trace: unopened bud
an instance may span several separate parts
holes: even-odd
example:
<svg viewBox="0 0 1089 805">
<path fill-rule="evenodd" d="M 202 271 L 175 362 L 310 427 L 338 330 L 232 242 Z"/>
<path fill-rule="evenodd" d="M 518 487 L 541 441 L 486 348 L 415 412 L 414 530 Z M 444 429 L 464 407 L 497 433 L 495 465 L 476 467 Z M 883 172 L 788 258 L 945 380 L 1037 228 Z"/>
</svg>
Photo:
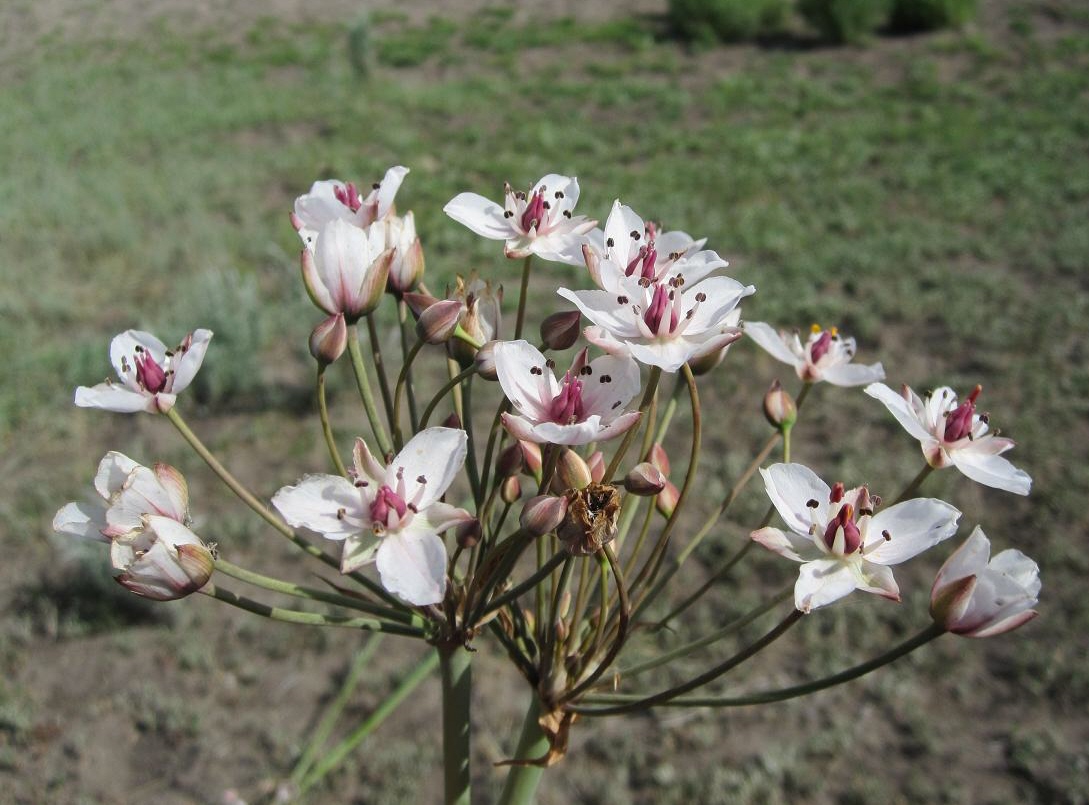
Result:
<svg viewBox="0 0 1089 805">
<path fill-rule="evenodd" d="M 456 300 L 442 300 L 425 309 L 419 316 L 416 327 L 417 337 L 429 344 L 441 344 L 447 342 L 453 335 L 458 325 L 463 309 L 462 304 Z"/>
<path fill-rule="evenodd" d="M 540 536 L 555 531 L 564 520 L 567 512 L 568 502 L 566 498 L 561 496 L 540 495 L 533 498 L 526 503 L 520 516 L 520 525 L 534 536 Z"/>
<path fill-rule="evenodd" d="M 700 356 L 693 358 L 688 361 L 688 365 L 694 376 L 701 376 L 708 373 L 722 363 L 731 345 L 727 345 Z"/>
<path fill-rule="evenodd" d="M 474 361 L 477 371 L 477 375 L 486 380 L 493 381 L 497 380 L 498 376 L 495 364 L 494 351 L 497 341 L 489 341 L 482 346 L 475 352 Z"/>
<path fill-rule="evenodd" d="M 792 396 L 782 389 L 780 382 L 776 379 L 764 396 L 763 409 L 766 417 L 770 424 L 781 431 L 790 430 L 797 418 L 797 408 Z"/>
<path fill-rule="evenodd" d="M 456 541 L 458 546 L 464 549 L 470 549 L 476 545 L 479 541 L 482 533 L 481 523 L 477 518 L 473 518 L 457 526 L 455 533 Z"/>
<path fill-rule="evenodd" d="M 508 505 L 514 503 L 521 497 L 522 493 L 521 484 L 518 476 L 514 475 L 508 477 L 502 482 L 500 494 L 502 501 Z"/>
<path fill-rule="evenodd" d="M 496 472 L 498 477 L 503 478 L 519 474 L 524 469 L 525 465 L 521 448 L 518 444 L 511 444 L 501 452 L 498 459 Z"/>
<path fill-rule="evenodd" d="M 659 513 L 668 518 L 672 516 L 678 502 L 680 495 L 678 488 L 671 482 L 667 481 L 663 489 L 655 498 L 655 504 Z"/>
<path fill-rule="evenodd" d="M 565 350 L 574 345 L 580 334 L 581 313 L 577 310 L 554 313 L 550 315 L 543 320 L 540 327 L 541 342 L 549 349 L 556 350 Z"/>
<path fill-rule="evenodd" d="M 312 356 L 323 366 L 331 364 L 343 354 L 347 344 L 347 332 L 345 318 L 342 313 L 337 313 L 325 319 L 314 328 L 310 337 L 309 346 Z"/>
<path fill-rule="evenodd" d="M 529 473 L 534 477 L 539 479 L 541 475 L 543 466 L 541 449 L 538 443 L 522 440 L 521 439 L 518 443 L 522 453 L 525 466 Z"/>
<path fill-rule="evenodd" d="M 462 421 L 456 412 L 451 412 L 443 421 L 442 426 L 448 428 L 458 430 L 462 429 Z"/>
<path fill-rule="evenodd" d="M 566 448 L 561 455 L 557 464 L 556 471 L 557 477 L 564 489 L 582 489 L 589 485 L 593 479 L 586 461 L 573 450 Z"/>
<path fill-rule="evenodd" d="M 666 486 L 668 480 L 659 469 L 649 462 L 642 462 L 634 467 L 624 478 L 624 488 L 633 495 L 642 496 L 653 496 L 661 492 Z"/>
<path fill-rule="evenodd" d="M 591 474 L 592 481 L 596 483 L 601 483 L 604 477 L 606 466 L 603 453 L 599 450 L 591 454 L 587 460 L 587 464 Z"/>
<path fill-rule="evenodd" d="M 417 318 L 427 309 L 439 301 L 437 298 L 429 294 L 417 292 L 407 292 L 402 295 L 404 300 L 415 317 Z"/>
<path fill-rule="evenodd" d="M 661 471 L 664 475 L 668 476 L 671 470 L 669 458 L 664 449 L 660 443 L 654 443 L 648 452 L 645 460 Z"/>
</svg>

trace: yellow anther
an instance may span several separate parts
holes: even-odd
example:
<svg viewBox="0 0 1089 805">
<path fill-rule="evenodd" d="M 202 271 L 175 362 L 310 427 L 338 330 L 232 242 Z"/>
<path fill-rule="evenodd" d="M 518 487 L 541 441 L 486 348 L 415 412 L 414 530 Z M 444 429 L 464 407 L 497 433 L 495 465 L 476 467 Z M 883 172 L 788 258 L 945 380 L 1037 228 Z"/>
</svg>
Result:
<svg viewBox="0 0 1089 805">
<path fill-rule="evenodd" d="M 811 333 L 816 334 L 820 333 L 822 329 L 819 324 L 813 323 L 811 326 Z"/>
<path fill-rule="evenodd" d="M 838 335 L 838 327 L 833 326 L 829 330 L 830 333 L 832 337 L 837 337 Z"/>
</svg>

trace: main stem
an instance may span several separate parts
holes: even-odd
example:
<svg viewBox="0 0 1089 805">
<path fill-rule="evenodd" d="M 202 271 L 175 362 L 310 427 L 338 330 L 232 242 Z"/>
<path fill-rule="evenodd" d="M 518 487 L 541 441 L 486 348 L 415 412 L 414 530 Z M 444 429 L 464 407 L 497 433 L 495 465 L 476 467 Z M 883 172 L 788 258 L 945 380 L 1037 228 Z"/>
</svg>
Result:
<svg viewBox="0 0 1089 805">
<path fill-rule="evenodd" d="M 530 805 L 534 802 L 537 788 L 544 771 L 543 766 L 529 764 L 511 765 L 498 805 Z M 516 761 L 531 761 L 544 756 L 549 750 L 549 742 L 539 724 L 540 707 L 538 697 L 534 691 L 527 709 L 514 757 Z"/>
<path fill-rule="evenodd" d="M 448 805 L 470 805 L 471 779 L 470 771 L 471 693 L 471 653 L 457 643 L 439 647 L 442 688 L 443 753 L 444 763 L 444 802 Z"/>
</svg>

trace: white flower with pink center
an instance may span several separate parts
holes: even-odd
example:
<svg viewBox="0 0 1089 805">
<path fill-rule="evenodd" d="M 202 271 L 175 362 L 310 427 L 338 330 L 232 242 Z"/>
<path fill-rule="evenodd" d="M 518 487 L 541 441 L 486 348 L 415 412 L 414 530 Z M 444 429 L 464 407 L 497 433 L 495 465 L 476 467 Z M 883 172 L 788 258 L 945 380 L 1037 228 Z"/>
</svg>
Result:
<svg viewBox="0 0 1089 805">
<path fill-rule="evenodd" d="M 990 558 L 990 541 L 978 525 L 964 544 L 953 553 L 939 571 L 931 590 L 931 613 L 937 622 L 953 633 L 969 637 L 990 637 L 1010 631 L 1035 618 L 1038 614 L 1033 608 L 1038 602 L 1041 585 L 1038 565 L 1019 550 L 1008 549 Z"/>
<path fill-rule="evenodd" d="M 886 375 L 880 362 L 868 366 L 851 363 L 856 351 L 855 338 L 844 338 L 835 327 L 824 329 L 814 323 L 807 339 L 803 344 L 797 332 L 789 333 L 778 331 L 764 322 L 747 322 L 744 326 L 744 332 L 761 347 L 775 358 L 794 367 L 799 378 L 808 383 L 814 383 L 822 380 L 837 386 L 846 387 L 861 385 L 883 379 Z"/>
<path fill-rule="evenodd" d="M 444 212 L 482 237 L 505 241 L 504 253 L 510 258 L 523 258 L 533 254 L 546 260 L 578 265 L 583 264 L 582 247 L 597 221 L 572 213 L 580 194 L 577 178 L 550 173 L 536 183 L 529 192 L 514 191 L 508 182 L 505 186 L 505 198 L 502 206 L 476 193 L 461 193 L 445 205 Z"/>
<path fill-rule="evenodd" d="M 890 566 L 901 563 L 954 534 L 961 513 L 951 505 L 936 499 L 911 499 L 875 513 L 878 502 L 864 486 L 846 491 L 840 482 L 831 488 L 807 467 L 799 464 L 776 464 L 761 471 L 769 497 L 789 530 L 766 527 L 752 533 L 752 539 L 778 554 L 802 564 L 795 588 L 795 607 L 804 613 L 831 603 L 858 589 L 898 601 L 900 596 Z"/>
<path fill-rule="evenodd" d="M 335 220 L 341 220 L 358 228 L 365 229 L 375 222 L 384 219 L 392 208 L 396 193 L 409 169 L 402 166 L 388 168 L 382 181 L 374 183 L 365 197 L 354 183 L 335 180 L 316 181 L 308 193 L 296 199 L 291 221 L 307 248 L 313 248 L 320 232 L 329 223 Z"/>
<path fill-rule="evenodd" d="M 349 324 L 354 323 L 362 316 L 372 312 L 380 302 L 385 291 L 394 249 L 386 247 L 386 235 L 384 226 L 359 229 L 341 220 L 333 220 L 323 227 L 313 247 L 301 250 L 301 265 L 305 287 L 313 302 L 329 315 L 343 314 Z"/>
<path fill-rule="evenodd" d="M 129 330 L 116 336 L 111 342 L 110 358 L 121 383 L 109 380 L 92 387 L 78 387 L 75 394 L 75 405 L 125 413 L 138 412 L 161 413 L 170 410 L 176 402 L 176 396 L 190 384 L 203 361 L 212 334 L 211 330 L 199 329 L 186 335 L 178 346 L 170 350 L 155 336 L 144 331 Z"/>
<path fill-rule="evenodd" d="M 716 269 L 725 267 L 729 264 L 714 251 L 701 249 L 707 239 L 696 240 L 683 231 L 661 232 L 653 222 L 645 221 L 630 208 L 616 200 L 603 230 L 596 229 L 591 232 L 583 249 L 585 263 L 595 283 L 609 292 L 618 289 L 625 278 L 644 279 L 653 282 L 661 282 L 678 277 L 690 283 L 696 283 Z"/>
<path fill-rule="evenodd" d="M 134 593 L 155 600 L 175 600 L 197 591 L 207 583 L 214 569 L 213 551 L 184 525 L 169 517 L 149 514 L 144 516 L 141 528 L 111 542 L 111 562 L 114 568 L 121 571 L 115 580 Z"/>
<path fill-rule="evenodd" d="M 374 560 L 383 586 L 409 603 L 420 606 L 442 602 L 446 588 L 446 549 L 440 533 L 473 519 L 467 511 L 439 501 L 465 463 L 468 437 L 463 430 L 435 427 L 419 432 L 386 467 L 374 458 L 363 440 L 358 438 L 354 452 L 354 469 L 350 478 L 328 475 L 307 475 L 297 485 L 281 488 L 271 501 L 289 524 L 318 532 L 329 539 L 344 541 L 340 571 L 349 573 Z"/>
<path fill-rule="evenodd" d="M 188 523 L 188 491 L 185 479 L 175 468 L 159 462 L 152 468 L 145 467 L 119 452 L 111 451 L 100 461 L 94 481 L 96 497 L 87 502 L 71 502 L 58 511 L 53 521 L 53 529 L 57 532 L 87 540 L 109 542 L 141 527 L 144 515 L 164 516 L 183 524 Z"/>
<path fill-rule="evenodd" d="M 729 277 L 711 277 L 689 287 L 682 277 L 671 277 L 659 283 L 641 277 L 626 277 L 618 283 L 615 290 L 574 291 L 564 288 L 559 289 L 558 294 L 573 302 L 595 326 L 586 329 L 585 334 L 588 339 L 610 353 L 629 355 L 639 362 L 658 367 L 668 372 L 675 372 L 688 361 L 717 351 L 738 339 L 742 333 L 730 316 L 742 298 L 755 292 L 754 286 L 744 286 Z"/>
<path fill-rule="evenodd" d="M 909 434 L 919 440 L 927 464 L 937 469 L 954 466 L 969 478 L 987 486 L 1023 495 L 1030 493 L 1032 478 L 1000 455 L 1013 447 L 1015 443 L 1007 438 L 1000 438 L 989 430 L 989 415 L 976 413 L 975 404 L 982 389 L 979 385 L 960 403 L 956 394 L 950 387 L 939 387 L 924 400 L 907 386 L 898 394 L 885 384 L 875 383 L 866 387 L 865 392 L 883 403 Z"/>
<path fill-rule="evenodd" d="M 558 381 L 553 371 L 554 363 L 525 340 L 497 343 L 494 350 L 495 364 L 500 384 L 513 405 L 516 413 L 503 413 L 503 425 L 517 439 L 541 443 L 580 445 L 612 438 L 621 434 L 636 424 L 641 414 L 623 410 L 640 389 L 639 366 L 628 357 L 604 356 L 588 362 L 585 348 L 577 354 L 569 370 Z"/>
</svg>

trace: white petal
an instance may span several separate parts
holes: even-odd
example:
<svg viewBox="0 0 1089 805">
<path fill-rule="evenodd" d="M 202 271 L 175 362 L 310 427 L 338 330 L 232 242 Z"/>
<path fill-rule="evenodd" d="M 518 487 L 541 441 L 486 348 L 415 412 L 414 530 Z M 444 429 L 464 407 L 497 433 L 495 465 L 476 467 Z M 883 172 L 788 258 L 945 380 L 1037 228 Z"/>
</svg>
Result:
<svg viewBox="0 0 1089 805">
<path fill-rule="evenodd" d="M 190 344 L 184 354 L 179 356 L 176 352 L 172 362 L 173 373 L 169 390 L 174 395 L 185 389 L 190 383 L 203 362 L 210 340 L 213 334 L 209 329 L 198 329 L 192 332 Z"/>
<path fill-rule="evenodd" d="M 52 527 L 55 532 L 93 541 L 109 542 L 108 538 L 103 535 L 102 531 L 106 526 L 104 517 L 105 509 L 100 503 L 94 502 L 85 503 L 77 502 L 71 502 L 58 511 L 53 520 Z"/>
<path fill-rule="evenodd" d="M 458 195 L 444 206 L 443 211 L 456 221 L 464 225 L 477 234 L 490 239 L 505 240 L 517 234 L 504 216 L 504 207 L 477 194 L 465 192 Z"/>
<path fill-rule="evenodd" d="M 882 402 L 909 434 L 923 443 L 925 448 L 928 444 L 937 442 L 910 403 L 901 395 L 883 383 L 874 383 L 867 386 L 864 390 L 866 394 Z"/>
<path fill-rule="evenodd" d="M 597 440 L 604 441 L 614 438 L 624 433 L 640 421 L 642 414 L 638 411 L 632 411 L 624 414 L 611 420 L 598 431 Z"/>
<path fill-rule="evenodd" d="M 859 569 L 859 577 L 856 583 L 856 588 L 862 591 L 876 594 L 894 601 L 901 601 L 899 589 L 890 567 L 863 560 Z"/>
<path fill-rule="evenodd" d="M 681 337 L 665 341 L 654 341 L 641 343 L 633 341 L 626 343 L 632 357 L 640 362 L 650 366 L 657 366 L 666 372 L 672 373 L 678 371 L 683 365 L 703 348 L 703 342 Z"/>
<path fill-rule="evenodd" d="M 533 426 L 530 440 L 540 443 L 549 444 L 560 444 L 572 446 L 584 445 L 601 438 L 601 430 L 599 418 L 595 416 L 585 421 L 569 424 L 562 424 L 551 422 L 543 422 Z"/>
<path fill-rule="evenodd" d="M 341 557 L 340 571 L 344 574 L 352 573 L 367 564 L 375 561 L 379 544 L 371 534 L 356 534 L 348 537 L 344 540 Z"/>
<path fill-rule="evenodd" d="M 443 600 L 446 586 L 446 550 L 443 542 L 435 533 L 416 533 L 410 531 L 393 533 L 381 539 L 377 554 L 377 568 L 384 588 L 413 605 L 421 606 L 439 603 Z"/>
<path fill-rule="evenodd" d="M 728 266 L 728 262 L 712 250 L 704 250 L 681 258 L 671 267 L 670 274 L 676 275 L 681 274 L 687 283 L 697 283 L 716 269 Z M 663 238 L 659 238 L 657 244 L 657 250 L 660 255 L 666 255 L 678 251 L 678 249 L 668 249 Z M 670 236 L 678 233 L 665 233 Z"/>
<path fill-rule="evenodd" d="M 839 365 L 830 367 L 821 371 L 821 378 L 830 384 L 842 387 L 852 387 L 883 380 L 886 376 L 881 362 L 870 365 L 865 365 L 850 363 L 844 363 Z"/>
<path fill-rule="evenodd" d="M 409 170 L 406 166 L 394 166 L 387 170 L 381 182 L 376 194 L 377 207 L 376 220 L 384 218 L 390 210 L 397 192 Z"/>
<path fill-rule="evenodd" d="M 956 508 L 941 500 L 920 498 L 907 501 L 894 505 L 875 514 L 869 523 L 864 551 L 867 560 L 883 565 L 896 565 L 910 558 L 955 534 L 961 513 Z"/>
<path fill-rule="evenodd" d="M 583 384 L 582 400 L 587 415 L 597 413 L 607 422 L 624 412 L 625 407 L 642 389 L 638 364 L 628 357 L 607 355 L 593 360 L 589 365 L 590 374 L 580 376 Z M 604 378 L 609 378 L 609 382 L 604 382 Z"/>
<path fill-rule="evenodd" d="M 766 527 L 750 533 L 752 539 L 770 550 L 784 557 L 794 561 L 803 562 L 811 560 L 815 551 L 815 546 L 811 538 L 792 532 L 785 532 L 780 529 L 772 527 Z"/>
<path fill-rule="evenodd" d="M 555 395 L 555 378 L 542 353 L 525 340 L 496 343 L 493 353 L 498 379 L 505 394 L 512 402 L 517 413 L 523 414 L 536 421 L 548 419 L 550 406 Z M 539 375 L 533 370 L 540 370 Z"/>
<path fill-rule="evenodd" d="M 587 241 L 585 235 L 572 232 L 555 233 L 535 238 L 530 241 L 527 247 L 529 251 L 546 261 L 563 263 L 567 265 L 580 266 L 584 264 L 582 248 Z"/>
<path fill-rule="evenodd" d="M 503 425 L 512 436 L 516 439 L 524 441 L 540 442 L 542 440 L 537 437 L 534 428 L 534 423 L 524 417 L 514 415 L 504 412 L 501 416 L 501 421 Z"/>
<path fill-rule="evenodd" d="M 320 283 L 327 289 L 332 299 L 334 309 L 325 311 L 332 314 L 336 312 L 357 313 L 361 302 L 360 292 L 371 264 L 376 255 L 372 254 L 369 238 L 364 231 L 342 220 L 335 220 L 324 226 L 319 235 L 314 254 L 315 265 Z"/>
<path fill-rule="evenodd" d="M 986 486 L 999 489 L 1021 495 L 1028 495 L 1031 489 L 1032 478 L 1025 472 L 1017 468 L 1004 457 L 982 450 L 974 450 L 971 444 L 966 447 L 949 451 L 951 461 L 965 476 Z"/>
<path fill-rule="evenodd" d="M 108 500 L 113 494 L 121 490 L 130 473 L 140 465 L 135 461 L 121 453 L 114 451 L 109 451 L 99 463 L 94 482 L 95 489 L 101 497 Z"/>
<path fill-rule="evenodd" d="M 560 296 L 574 303 L 586 318 L 609 331 L 613 335 L 619 338 L 634 338 L 640 336 L 640 332 L 634 321 L 635 314 L 628 308 L 618 303 L 616 294 L 602 290 L 572 291 L 566 288 L 561 288 L 556 291 Z"/>
<path fill-rule="evenodd" d="M 745 286 L 729 277 L 713 277 L 686 289 L 682 297 L 682 302 L 685 307 L 684 316 L 695 303 L 696 293 L 705 294 L 706 298 L 697 308 L 689 321 L 688 330 L 693 334 L 722 326 L 728 316 L 742 299 L 756 292 L 754 286 Z"/>
<path fill-rule="evenodd" d="M 362 479 L 378 485 L 383 483 L 386 475 L 385 466 L 374 457 L 365 441 L 361 438 L 357 438 L 353 451 L 353 461 L 356 474 Z"/>
<path fill-rule="evenodd" d="M 93 408 L 122 413 L 130 413 L 142 411 L 152 413 L 158 413 L 155 396 L 144 392 L 134 391 L 113 383 L 107 382 L 91 387 L 78 387 L 75 394 L 74 402 L 77 407 Z"/>
<path fill-rule="evenodd" d="M 432 427 L 418 433 L 409 441 L 386 469 L 387 482 L 394 489 L 399 472 L 405 486 L 405 500 L 414 503 L 422 511 L 444 494 L 464 465 L 467 451 L 467 435 L 464 430 L 441 427 Z M 426 480 L 421 493 L 419 480 L 422 476 Z"/>
<path fill-rule="evenodd" d="M 779 463 L 761 471 L 769 497 L 787 526 L 797 534 L 808 535 L 813 524 L 823 527 L 829 520 L 828 506 L 831 490 L 813 471 L 804 465 Z"/>
<path fill-rule="evenodd" d="M 834 559 L 823 559 L 806 563 L 801 566 L 798 580 L 795 586 L 795 607 L 800 611 L 807 613 L 814 609 L 834 602 L 854 591 L 857 585 L 855 574 L 847 563 Z"/>
<path fill-rule="evenodd" d="M 284 486 L 273 497 L 272 504 L 291 526 L 311 529 L 330 539 L 344 539 L 351 535 L 360 533 L 369 526 L 369 511 L 365 511 L 361 493 L 351 482 L 341 476 L 321 475 L 307 475 L 296 486 Z"/>
<path fill-rule="evenodd" d="M 145 515 L 161 516 L 180 522 L 184 521 L 186 513 L 184 509 L 177 509 L 177 498 L 161 484 L 153 470 L 139 465 L 130 473 L 121 491 L 115 495 L 106 513 L 107 536 L 119 536 L 141 527 Z"/>
<path fill-rule="evenodd" d="M 965 542 L 954 551 L 939 570 L 932 588 L 932 598 L 942 588 L 968 577 L 978 575 L 987 565 L 990 553 L 990 543 L 981 528 L 977 526 Z"/>
<path fill-rule="evenodd" d="M 138 346 L 147 351 L 159 366 L 163 365 L 165 361 L 166 346 L 156 337 L 148 332 L 130 329 L 118 335 L 111 341 L 110 358 L 118 377 L 127 382 L 131 379 L 131 383 L 135 384 L 135 366 L 133 362 Z M 124 371 L 127 364 L 129 372 Z"/>
<path fill-rule="evenodd" d="M 629 207 L 615 200 L 607 220 L 604 231 L 605 248 L 617 265 L 623 270 L 636 255 L 640 246 L 644 244 L 645 221 Z M 638 239 L 632 238 L 632 232 L 637 233 Z M 608 245 L 611 238 L 612 246 Z"/>
<path fill-rule="evenodd" d="M 750 337 L 762 348 L 778 360 L 796 368 L 804 364 L 804 359 L 792 350 L 782 335 L 767 323 L 750 321 L 744 324 L 744 332 Z"/>
</svg>

